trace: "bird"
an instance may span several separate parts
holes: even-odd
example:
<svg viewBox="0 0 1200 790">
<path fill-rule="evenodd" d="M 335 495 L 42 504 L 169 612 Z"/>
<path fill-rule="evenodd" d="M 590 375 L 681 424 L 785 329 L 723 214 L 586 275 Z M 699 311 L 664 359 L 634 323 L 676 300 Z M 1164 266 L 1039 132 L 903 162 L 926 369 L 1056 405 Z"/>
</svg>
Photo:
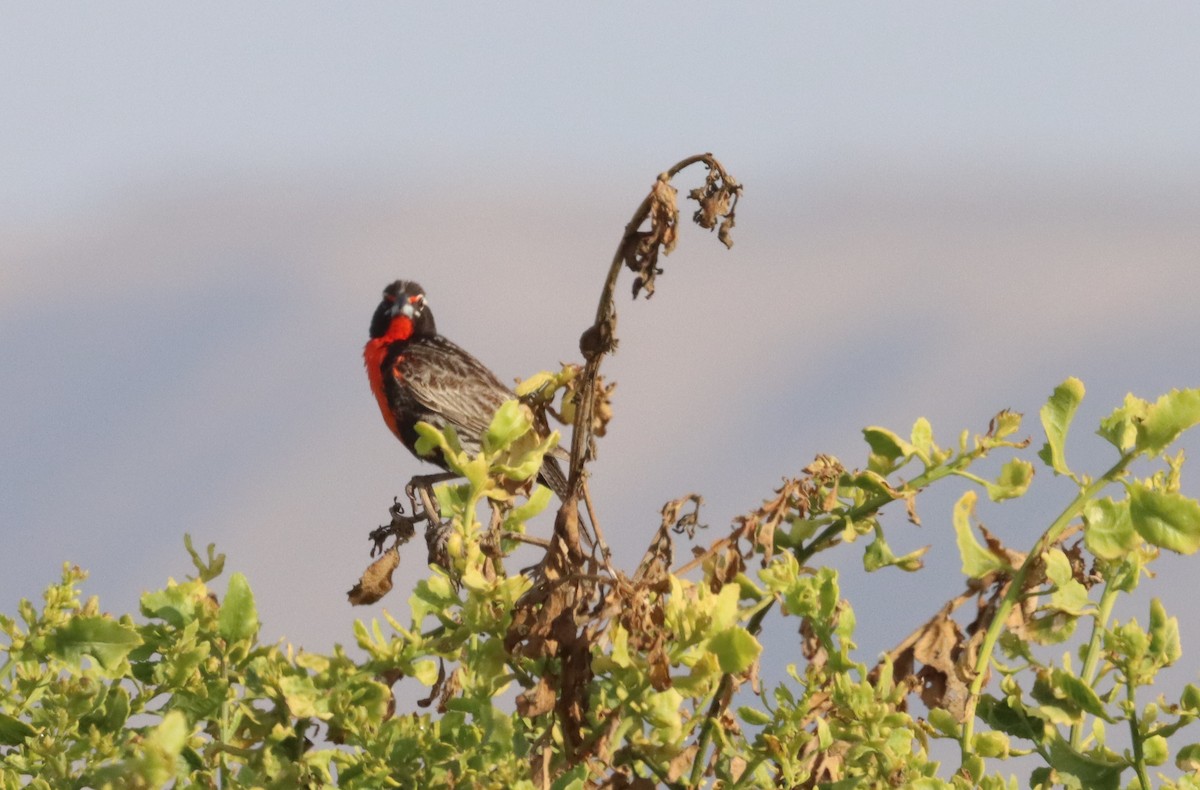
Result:
<svg viewBox="0 0 1200 790">
<path fill-rule="evenodd" d="M 481 440 L 498 408 L 506 401 L 517 397 L 489 368 L 456 344 L 440 335 L 424 289 L 414 281 L 397 280 L 386 287 L 372 318 L 363 356 L 370 385 L 387 427 L 414 456 L 450 471 L 438 447 L 423 456 L 416 451 L 417 422 L 426 422 L 441 430 L 452 425 L 464 449 L 473 454 L 480 451 Z M 567 479 L 556 456 L 546 454 L 538 478 L 565 502 L 568 491 Z"/>
</svg>

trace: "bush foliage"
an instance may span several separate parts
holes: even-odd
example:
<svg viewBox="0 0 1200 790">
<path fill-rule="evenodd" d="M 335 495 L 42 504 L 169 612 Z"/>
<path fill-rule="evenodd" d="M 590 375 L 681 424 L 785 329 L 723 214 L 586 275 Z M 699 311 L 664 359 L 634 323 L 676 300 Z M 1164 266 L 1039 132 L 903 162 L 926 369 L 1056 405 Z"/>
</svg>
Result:
<svg viewBox="0 0 1200 790">
<path fill-rule="evenodd" d="M 356 652 L 312 653 L 258 641 L 259 622 L 248 578 L 234 572 L 220 601 L 208 585 L 223 572 L 224 556 L 189 549 L 197 575 L 143 596 L 139 616 L 113 617 L 79 594 L 83 571 L 68 565 L 39 607 L 22 600 L 14 617 L 0 616 L 0 787 L 360 788 L 939 787 L 1200 787 L 1200 747 L 1184 736 L 1200 712 L 1200 688 L 1189 685 L 1170 699 L 1154 683 L 1182 654 L 1177 622 L 1155 597 L 1143 622 L 1113 618 L 1114 603 L 1146 582 L 1161 551 L 1192 554 L 1200 547 L 1200 504 L 1180 492 L 1182 457 L 1171 444 L 1200 419 L 1200 390 L 1172 391 L 1153 403 L 1131 396 L 1098 426 L 1113 449 L 1109 468 L 1085 473 L 1068 462 L 1067 434 L 1085 390 L 1074 378 L 1057 387 L 1039 415 L 1045 439 L 1036 453 L 1022 436 L 1022 415 L 1001 411 L 984 432 L 941 445 L 924 419 L 905 432 L 866 428 L 867 460 L 857 469 L 823 455 L 705 548 L 677 561 L 674 536 L 696 526 L 697 495 L 670 502 L 640 564 L 630 573 L 615 568 L 587 489 L 584 469 L 611 410 L 598 362 L 616 344 L 611 284 L 622 265 L 639 271 L 635 292 L 654 288 L 659 251 L 674 246 L 674 172 L 694 160 L 710 165 L 696 220 L 728 240 L 738 188 L 710 158 L 697 157 L 661 176 L 620 244 L 595 324 L 580 341 L 587 364 L 537 376 L 497 413 L 478 456 L 465 454 L 453 431 L 421 427 L 423 448 L 438 446 L 461 479 L 435 488 L 437 518 L 426 518 L 431 567 L 409 598 L 409 615 L 355 624 Z M 924 549 L 897 556 L 888 544 L 885 520 L 917 520 L 917 496 L 951 478 L 972 481 L 950 514 L 965 579 L 963 593 L 914 617 L 912 633 L 886 654 L 866 662 L 856 649 L 854 609 L 824 553 L 858 547 L 866 570 L 921 571 Z M 998 503 L 1024 496 L 1039 465 L 1074 482 L 1074 494 L 1027 547 L 1013 547 L 972 519 L 979 494 Z M 526 534 L 528 521 L 550 505 L 550 492 L 529 483 L 559 436 L 548 430 L 547 415 L 572 425 L 571 496 L 558 508 L 549 540 Z M 419 522 L 394 508 L 394 540 L 353 593 L 360 602 L 386 595 L 399 550 Z M 798 637 L 785 655 L 765 653 L 759 638 L 768 614 Z M 414 710 L 398 709 L 392 687 L 420 683 L 426 696 Z M 515 548 L 532 543 L 544 553 L 525 573 L 508 567 Z M 785 680 L 766 685 L 759 670 L 787 664 Z M 994 479 L 976 471 L 989 455 L 1004 462 Z M 937 740 L 952 744 L 957 760 L 933 759 Z"/>
</svg>

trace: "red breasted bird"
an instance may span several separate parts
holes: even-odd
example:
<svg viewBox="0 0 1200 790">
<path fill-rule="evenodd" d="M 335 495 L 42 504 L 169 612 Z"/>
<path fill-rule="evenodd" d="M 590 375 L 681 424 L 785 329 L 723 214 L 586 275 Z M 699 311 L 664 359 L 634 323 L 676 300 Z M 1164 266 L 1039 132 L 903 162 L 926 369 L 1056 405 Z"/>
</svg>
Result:
<svg viewBox="0 0 1200 790">
<path fill-rule="evenodd" d="M 418 436 L 414 425 L 423 421 L 441 429 L 448 425 L 453 426 L 465 451 L 478 453 L 481 439 L 501 403 L 516 397 L 489 369 L 456 344 L 439 335 L 422 286 L 414 282 L 398 280 L 384 288 L 382 300 L 374 314 L 363 356 L 370 384 L 386 424 L 410 452 L 422 459 L 447 468 L 439 449 L 424 457 L 417 454 L 415 447 Z M 567 495 L 567 481 L 557 460 L 547 454 L 538 478 L 562 499 Z"/>
</svg>

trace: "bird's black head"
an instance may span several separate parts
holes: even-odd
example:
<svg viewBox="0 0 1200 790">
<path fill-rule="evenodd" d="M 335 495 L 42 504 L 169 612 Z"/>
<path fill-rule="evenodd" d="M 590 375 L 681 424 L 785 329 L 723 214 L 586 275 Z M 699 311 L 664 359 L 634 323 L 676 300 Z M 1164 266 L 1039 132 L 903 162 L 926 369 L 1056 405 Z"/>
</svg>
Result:
<svg viewBox="0 0 1200 790">
<path fill-rule="evenodd" d="M 382 299 L 373 316 L 370 328 L 370 338 L 382 338 L 391 334 L 397 335 L 396 339 L 404 339 L 415 336 L 431 336 L 436 334 L 436 326 L 422 287 L 417 282 L 398 280 L 384 288 Z"/>
</svg>

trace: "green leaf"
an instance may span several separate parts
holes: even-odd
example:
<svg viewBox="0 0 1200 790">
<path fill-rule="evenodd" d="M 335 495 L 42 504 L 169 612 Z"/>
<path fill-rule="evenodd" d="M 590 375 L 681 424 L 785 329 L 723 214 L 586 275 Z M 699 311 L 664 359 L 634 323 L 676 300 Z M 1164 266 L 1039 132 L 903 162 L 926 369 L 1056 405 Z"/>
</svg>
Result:
<svg viewBox="0 0 1200 790">
<path fill-rule="evenodd" d="M 981 578 L 991 572 L 1011 570 L 1009 565 L 978 542 L 974 535 L 970 521 L 977 498 L 976 491 L 966 491 L 954 506 L 953 515 L 953 523 L 962 562 L 962 572 L 970 578 Z"/>
<path fill-rule="evenodd" d="M 833 737 L 828 724 L 824 717 L 818 717 L 816 721 L 816 730 L 818 749 L 823 752 L 829 749 L 833 742 Z"/>
<path fill-rule="evenodd" d="M 924 565 L 922 557 L 929 550 L 929 546 L 920 548 L 900 557 L 896 557 L 890 547 L 883 538 L 882 532 L 876 532 L 874 540 L 865 548 L 863 557 L 864 569 L 868 572 L 873 572 L 883 567 L 894 566 L 909 572 L 920 570 Z"/>
<path fill-rule="evenodd" d="M 1096 692 L 1087 684 L 1077 677 L 1062 670 L 1056 669 L 1052 671 L 1051 684 L 1068 700 L 1085 712 L 1110 723 L 1114 720 L 1108 713 Z"/>
<path fill-rule="evenodd" d="M 253 638 L 259 628 L 259 622 L 255 602 L 246 577 L 238 571 L 231 576 L 225 598 L 221 605 L 218 617 L 218 629 L 221 636 L 228 642 L 233 642 Z"/>
<path fill-rule="evenodd" d="M 1169 747 L 1166 738 L 1160 735 L 1153 735 L 1145 740 L 1142 745 L 1144 759 L 1147 765 L 1154 766 L 1163 765 L 1169 756 Z"/>
<path fill-rule="evenodd" d="M 116 669 L 129 653 L 143 641 L 133 626 L 118 622 L 108 617 L 98 616 L 75 616 L 53 634 L 50 641 L 51 653 L 74 665 L 78 665 L 83 653 L 92 656 L 102 668 L 110 672 Z"/>
<path fill-rule="evenodd" d="M 36 734 L 36 730 L 28 724 L 5 713 L 0 713 L 0 744 L 11 746 L 20 746 L 25 739 Z"/>
<path fill-rule="evenodd" d="M 1182 692 L 1180 705 L 1184 710 L 1193 715 L 1200 714 L 1200 688 L 1192 684 L 1187 684 Z"/>
<path fill-rule="evenodd" d="M 444 430 L 439 430 L 431 424 L 424 422 L 419 422 L 413 427 L 419 436 L 414 446 L 418 456 L 424 457 L 428 456 L 436 450 L 440 450 L 443 458 L 451 471 L 461 472 L 460 468 L 467 460 L 456 431 L 452 426 L 447 425 Z"/>
<path fill-rule="evenodd" d="M 673 688 L 669 688 L 664 691 L 648 693 L 644 698 L 645 706 L 645 719 L 661 731 L 658 735 L 670 740 L 672 733 L 679 733 L 682 728 L 681 714 L 683 706 L 683 696 Z"/>
<path fill-rule="evenodd" d="M 225 554 L 215 554 L 215 543 L 210 543 L 207 547 L 207 561 L 203 560 L 193 546 L 190 533 L 185 533 L 184 538 L 185 547 L 189 554 L 194 565 L 198 571 L 200 581 L 206 582 L 220 575 L 223 570 L 225 559 Z"/>
<path fill-rule="evenodd" d="M 1122 406 L 1113 411 L 1109 416 L 1101 420 L 1100 427 L 1097 433 L 1123 452 L 1133 449 L 1138 437 L 1138 426 L 1144 418 L 1149 407 L 1147 402 L 1128 393 Z"/>
<path fill-rule="evenodd" d="M 1129 501 L 1114 502 L 1111 498 L 1088 501 L 1083 513 L 1085 544 L 1090 552 L 1101 559 L 1118 560 L 1126 556 L 1137 547 L 1139 539 L 1131 521 Z"/>
<path fill-rule="evenodd" d="M 1154 661 L 1157 666 L 1168 666 L 1175 663 L 1182 656 L 1178 622 L 1177 618 L 1168 617 L 1160 599 L 1155 597 L 1151 599 L 1149 632 L 1150 638 L 1148 654 Z"/>
<path fill-rule="evenodd" d="M 1028 621 L 1026 625 L 1027 639 L 1042 645 L 1061 643 L 1072 636 L 1078 624 L 1078 616 L 1055 610 L 1051 610 L 1036 616 Z"/>
<path fill-rule="evenodd" d="M 147 617 L 161 619 L 176 628 L 182 628 L 195 619 L 198 599 L 195 587 L 205 588 L 196 582 L 188 582 L 182 585 L 171 583 L 164 589 L 144 594 L 141 598 L 140 607 L 142 614 Z"/>
<path fill-rule="evenodd" d="M 1129 489 L 1130 515 L 1134 528 L 1140 536 L 1153 545 L 1182 554 L 1189 555 L 1200 549 L 1200 503 L 1177 493 L 1168 493 L 1153 490 L 1141 484 L 1130 484 Z"/>
<path fill-rule="evenodd" d="M 1023 417 L 1021 413 L 1005 410 L 998 413 L 994 419 L 992 434 L 995 439 L 1003 439 L 1016 433 L 1020 428 Z"/>
<path fill-rule="evenodd" d="M 549 505 L 553 492 L 545 486 L 538 486 L 531 494 L 526 502 L 512 509 L 504 519 L 504 529 L 511 531 L 515 531 L 520 527 L 543 511 Z"/>
<path fill-rule="evenodd" d="M 961 737 L 961 728 L 957 719 L 950 713 L 944 709 L 940 708 L 931 708 L 928 712 L 928 721 L 934 728 L 947 737 L 957 739 Z"/>
<path fill-rule="evenodd" d="M 1084 614 L 1093 609 L 1086 588 L 1074 578 L 1074 573 L 1069 560 L 1064 552 L 1058 548 L 1050 548 L 1043 555 L 1047 577 L 1053 582 L 1055 588 L 1050 597 L 1049 608 L 1075 616 Z"/>
<path fill-rule="evenodd" d="M 432 660 L 424 659 L 413 662 L 412 669 L 413 676 L 418 682 L 427 687 L 432 687 L 437 681 L 439 673 L 438 664 Z"/>
<path fill-rule="evenodd" d="M 1065 442 L 1070 424 L 1085 392 L 1082 382 L 1072 377 L 1060 384 L 1040 411 L 1041 421 L 1047 437 L 1047 442 L 1038 456 L 1058 474 L 1067 475 L 1071 474 L 1065 460 Z"/>
<path fill-rule="evenodd" d="M 519 383 L 514 391 L 517 396 L 522 398 L 535 392 L 545 387 L 553 386 L 556 382 L 556 376 L 547 371 L 542 371 L 526 379 Z"/>
<path fill-rule="evenodd" d="M 1200 771 L 1200 744 L 1190 744 L 1181 748 L 1178 752 L 1175 759 L 1175 763 L 1178 768 L 1183 771 L 1190 772 Z"/>
<path fill-rule="evenodd" d="M 1200 388 L 1187 390 L 1174 390 L 1164 395 L 1147 410 L 1144 418 L 1137 427 L 1137 449 L 1155 454 L 1165 449 L 1184 431 L 1200 422 Z"/>
<path fill-rule="evenodd" d="M 882 534 L 877 532 L 874 539 L 864 550 L 863 560 L 864 568 L 867 572 L 873 572 L 883 567 L 891 565 L 895 560 L 894 554 L 884 539 Z"/>
<path fill-rule="evenodd" d="M 927 545 L 899 557 L 892 563 L 896 567 L 907 572 L 915 572 L 924 567 L 923 557 L 929 550 L 931 546 Z"/>
<path fill-rule="evenodd" d="M 972 740 L 973 751 L 985 758 L 1007 758 L 1010 750 L 1010 745 L 1008 736 L 1001 732 L 995 731 L 988 731 L 975 734 Z"/>
<path fill-rule="evenodd" d="M 911 455 L 914 450 L 913 446 L 899 437 L 896 433 L 888 429 L 876 426 L 870 426 L 863 429 L 863 435 L 874 454 L 882 456 L 892 461 Z"/>
<path fill-rule="evenodd" d="M 714 635 L 709 641 L 709 649 L 717 656 L 722 672 L 729 674 L 739 673 L 748 669 L 761 652 L 763 646 L 742 626 L 733 626 Z"/>
<path fill-rule="evenodd" d="M 772 721 L 772 716 L 765 712 L 756 708 L 745 706 L 738 707 L 738 715 L 747 723 L 754 726 L 761 726 L 767 724 Z"/>
<path fill-rule="evenodd" d="M 1121 773 L 1126 766 L 1125 761 L 1115 757 L 1110 759 L 1100 755 L 1080 753 L 1071 747 L 1067 741 L 1057 734 L 1049 740 L 1050 764 L 1061 774 L 1067 774 L 1078 780 L 1081 786 L 1090 790 L 1116 790 L 1119 786 Z"/>
<path fill-rule="evenodd" d="M 521 453 L 509 458 L 506 463 L 496 463 L 494 467 L 496 471 L 511 480 L 524 481 L 534 477 L 542 467 L 545 454 L 555 447 L 559 439 L 559 435 L 556 430 L 538 444 Z"/>
<path fill-rule="evenodd" d="M 288 675 L 278 680 L 278 686 L 288 710 L 292 716 L 299 718 L 328 718 L 328 696 L 317 689 L 309 675 Z"/>
<path fill-rule="evenodd" d="M 979 699 L 977 713 L 989 726 L 1015 737 L 1027 739 L 1038 738 L 1045 729 L 1047 724 L 1046 719 L 1038 715 L 1017 700 L 999 699 L 984 693 Z"/>
<path fill-rule="evenodd" d="M 995 483 L 985 482 L 985 486 L 989 497 L 992 501 L 996 502 L 1019 497 L 1025 494 L 1031 484 L 1034 474 L 1034 468 L 1031 462 L 1017 458 L 1011 460 L 1004 465 Z"/>
<path fill-rule="evenodd" d="M 933 430 L 931 425 L 925 417 L 921 417 L 916 420 L 910 434 L 911 442 L 916 453 L 921 456 L 922 460 L 928 460 L 936 449 L 934 442 Z"/>
<path fill-rule="evenodd" d="M 507 447 L 530 430 L 532 424 L 526 411 L 517 399 L 511 399 L 503 403 L 496 413 L 482 439 L 482 448 L 485 453 L 492 453 Z"/>
</svg>

